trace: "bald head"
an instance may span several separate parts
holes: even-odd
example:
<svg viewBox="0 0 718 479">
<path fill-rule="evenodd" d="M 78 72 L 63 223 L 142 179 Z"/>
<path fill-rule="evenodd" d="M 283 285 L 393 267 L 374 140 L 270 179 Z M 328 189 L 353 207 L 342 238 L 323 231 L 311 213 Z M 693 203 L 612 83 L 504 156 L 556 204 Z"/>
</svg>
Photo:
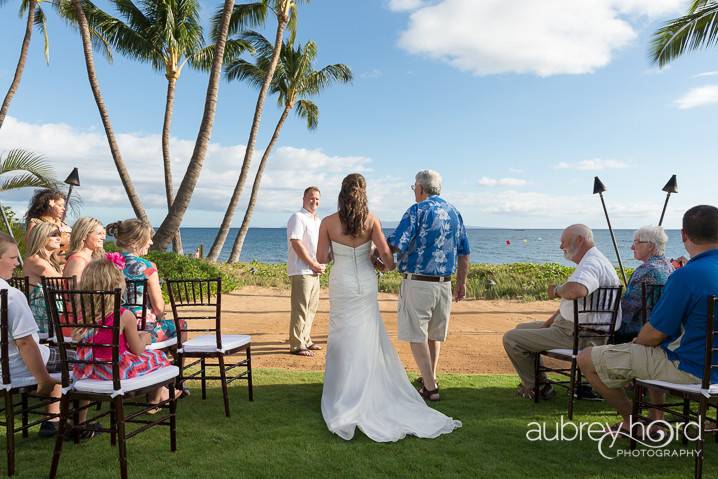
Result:
<svg viewBox="0 0 718 479">
<path fill-rule="evenodd" d="M 575 224 L 565 228 L 561 236 L 561 243 L 560 247 L 564 254 L 565 258 L 578 264 L 581 260 L 587 251 L 594 247 L 593 235 L 591 229 L 585 225 L 581 224 Z"/>
</svg>

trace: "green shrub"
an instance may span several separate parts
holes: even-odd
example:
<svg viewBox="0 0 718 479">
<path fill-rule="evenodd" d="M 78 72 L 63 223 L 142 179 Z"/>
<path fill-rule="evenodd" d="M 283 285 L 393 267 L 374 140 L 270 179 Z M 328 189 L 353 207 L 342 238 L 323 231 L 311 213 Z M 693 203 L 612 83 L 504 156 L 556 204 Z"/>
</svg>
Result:
<svg viewBox="0 0 718 479">
<path fill-rule="evenodd" d="M 207 279 L 220 277 L 222 281 L 222 293 L 232 292 L 240 286 L 235 276 L 222 271 L 219 265 L 208 261 L 187 256 L 179 255 L 174 253 L 150 251 L 145 257 L 157 265 L 161 280 L 174 279 L 181 279 L 202 278 Z M 163 296 L 167 299 L 166 283 L 162 282 Z"/>
</svg>

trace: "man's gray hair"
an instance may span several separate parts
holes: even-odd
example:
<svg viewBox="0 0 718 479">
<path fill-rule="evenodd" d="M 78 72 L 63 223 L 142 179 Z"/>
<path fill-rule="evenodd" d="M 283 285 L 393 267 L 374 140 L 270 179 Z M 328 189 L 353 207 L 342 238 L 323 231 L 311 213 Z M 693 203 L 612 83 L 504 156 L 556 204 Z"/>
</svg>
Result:
<svg viewBox="0 0 718 479">
<path fill-rule="evenodd" d="M 656 251 L 659 255 L 663 255 L 665 251 L 665 247 L 668 240 L 667 234 L 661 226 L 643 226 L 634 233 L 634 238 L 640 241 L 646 241 L 651 243 L 656 246 Z"/>
<path fill-rule="evenodd" d="M 433 170 L 428 169 L 426 170 L 422 170 L 417 173 L 415 178 L 418 185 L 420 185 L 427 195 L 439 195 L 441 191 L 441 187 L 442 179 L 440 174 Z"/>
<path fill-rule="evenodd" d="M 568 227 L 567 229 L 571 232 L 573 236 L 582 236 L 587 242 L 594 243 L 592 230 L 587 226 L 583 224 L 575 224 Z"/>
</svg>

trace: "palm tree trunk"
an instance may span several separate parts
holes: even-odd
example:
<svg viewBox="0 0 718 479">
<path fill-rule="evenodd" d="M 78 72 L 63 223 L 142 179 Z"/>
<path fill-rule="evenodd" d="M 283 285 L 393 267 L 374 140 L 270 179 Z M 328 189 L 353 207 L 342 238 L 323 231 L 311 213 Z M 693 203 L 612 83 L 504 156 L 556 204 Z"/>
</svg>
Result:
<svg viewBox="0 0 718 479">
<path fill-rule="evenodd" d="M 129 201 L 137 218 L 147 222 L 149 221 L 139 196 L 135 189 L 120 152 L 110 120 L 108 112 L 101 93 L 99 83 L 96 76 L 91 40 L 87 19 L 79 1 L 81 0 L 71 0 L 74 7 L 82 40 L 85 60 L 88 78 L 99 113 L 103 124 L 110 149 L 116 167 Z"/>
<path fill-rule="evenodd" d="M 234 0 L 225 0 L 219 30 L 219 36 L 216 43 L 216 48 L 208 83 L 203 116 L 196 141 L 194 150 L 186 171 L 171 207 L 167 215 L 155 235 L 153 249 L 164 250 L 179 229 L 184 215 L 188 207 L 202 168 L 205 158 L 213 127 L 226 40 L 227 40 L 230 19 L 234 5 Z"/>
<path fill-rule="evenodd" d="M 166 104 L 163 126 L 162 139 L 163 164 L 164 172 L 165 186 L 168 211 L 171 207 L 173 202 L 173 182 L 171 166 L 170 139 L 171 122 L 173 113 L 174 98 L 177 76 L 175 71 L 167 74 L 168 83 L 167 87 Z M 172 246 L 175 253 L 183 254 L 183 248 L 179 229 L 172 241 Z"/>
<path fill-rule="evenodd" d="M 244 241 L 246 237 L 250 224 L 260 187 L 263 173 L 272 150 L 279 136 L 282 127 L 287 117 L 290 110 L 290 106 L 286 106 L 276 126 L 272 137 L 261 159 L 254 181 L 250 197 L 240 230 L 236 238 L 229 258 L 227 262 L 232 263 L 239 261 Z"/>
<path fill-rule="evenodd" d="M 267 75 L 261 88 L 258 97 L 249 138 L 239 178 L 233 191 L 229 204 L 218 232 L 207 258 L 211 261 L 217 261 L 226 240 L 236 208 L 240 198 L 249 170 L 256 143 L 256 137 L 258 133 L 267 93 L 279 61 L 282 45 L 283 34 L 288 21 L 288 16 L 281 13 L 278 17 L 278 22 L 272 59 Z"/>
<path fill-rule="evenodd" d="M 0 109 L 0 128 L 2 128 L 3 123 L 9 109 L 10 104 L 19 87 L 26 61 L 34 25 L 34 22 L 37 4 L 37 0 L 30 0 L 28 8 L 28 14 L 26 28 L 22 45 L 20 55 L 13 80 L 7 93 Z"/>
</svg>

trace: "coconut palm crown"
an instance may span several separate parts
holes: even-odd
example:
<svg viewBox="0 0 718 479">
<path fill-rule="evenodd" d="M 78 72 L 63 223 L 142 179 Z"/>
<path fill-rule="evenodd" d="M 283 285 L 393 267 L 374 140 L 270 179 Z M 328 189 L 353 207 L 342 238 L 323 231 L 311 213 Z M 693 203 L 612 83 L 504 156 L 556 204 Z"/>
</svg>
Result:
<svg viewBox="0 0 718 479">
<path fill-rule="evenodd" d="M 661 67 L 689 51 L 715 46 L 718 42 L 718 0 L 693 0 L 686 15 L 679 17 L 668 22 L 655 32 L 651 46 L 651 59 Z"/>
</svg>

